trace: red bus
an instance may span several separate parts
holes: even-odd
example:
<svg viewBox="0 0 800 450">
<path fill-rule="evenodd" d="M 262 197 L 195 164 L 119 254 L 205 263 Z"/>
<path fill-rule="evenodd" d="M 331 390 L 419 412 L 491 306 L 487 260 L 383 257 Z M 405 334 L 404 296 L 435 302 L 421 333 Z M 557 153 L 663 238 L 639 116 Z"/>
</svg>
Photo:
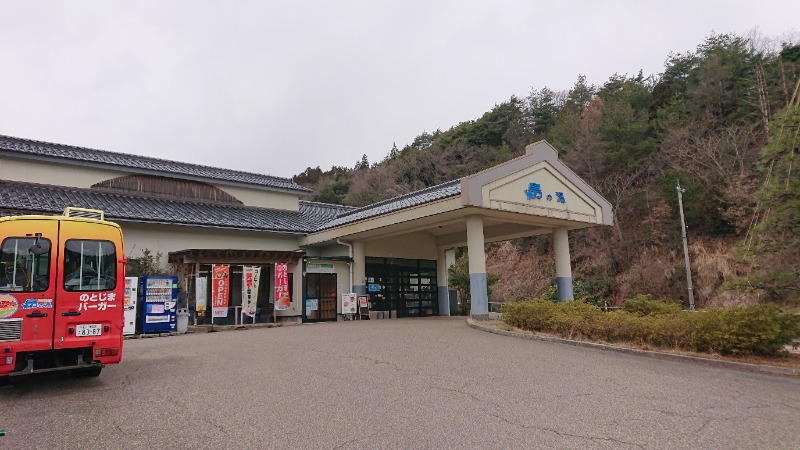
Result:
<svg viewBox="0 0 800 450">
<path fill-rule="evenodd" d="M 104 220 L 103 211 L 67 208 L 62 216 L 15 216 L 0 218 L 0 382 L 7 381 L 10 376 L 71 369 L 77 375 L 98 376 L 105 365 L 119 363 L 122 355 L 125 266 L 123 239 L 120 225 Z"/>
</svg>

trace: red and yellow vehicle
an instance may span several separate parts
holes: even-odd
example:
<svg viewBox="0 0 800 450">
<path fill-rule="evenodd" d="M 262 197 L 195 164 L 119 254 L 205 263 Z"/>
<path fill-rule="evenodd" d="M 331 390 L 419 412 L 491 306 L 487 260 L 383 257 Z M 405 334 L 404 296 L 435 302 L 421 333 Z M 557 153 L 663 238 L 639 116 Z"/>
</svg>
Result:
<svg viewBox="0 0 800 450">
<path fill-rule="evenodd" d="M 79 375 L 98 376 L 105 365 L 119 363 L 122 355 L 125 266 L 122 231 L 117 224 L 104 220 L 103 211 L 67 207 L 63 216 L 16 216 L 0 218 L 0 381 L 10 376 L 59 370 L 72 370 Z"/>
</svg>

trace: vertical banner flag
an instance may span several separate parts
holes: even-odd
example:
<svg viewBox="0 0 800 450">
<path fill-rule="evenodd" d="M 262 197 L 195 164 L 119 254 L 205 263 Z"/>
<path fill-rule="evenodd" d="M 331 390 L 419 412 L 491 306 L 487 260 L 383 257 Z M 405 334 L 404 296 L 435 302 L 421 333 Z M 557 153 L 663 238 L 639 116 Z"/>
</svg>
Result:
<svg viewBox="0 0 800 450">
<path fill-rule="evenodd" d="M 212 282 L 212 318 L 226 317 L 228 313 L 229 273 L 230 273 L 228 265 L 213 265 L 212 268 L 213 277 Z"/>
<path fill-rule="evenodd" d="M 259 285 L 259 280 L 261 268 L 252 266 L 243 266 L 243 272 L 242 295 L 242 313 L 250 317 L 254 317 L 256 313 Z"/>
<path fill-rule="evenodd" d="M 204 277 L 196 277 L 195 282 L 195 290 L 196 312 L 198 317 L 205 317 L 206 313 L 207 303 L 207 279 Z"/>
<path fill-rule="evenodd" d="M 291 300 L 289 295 L 288 276 L 288 264 L 284 263 L 275 264 L 275 310 L 285 310 L 289 309 Z"/>
</svg>

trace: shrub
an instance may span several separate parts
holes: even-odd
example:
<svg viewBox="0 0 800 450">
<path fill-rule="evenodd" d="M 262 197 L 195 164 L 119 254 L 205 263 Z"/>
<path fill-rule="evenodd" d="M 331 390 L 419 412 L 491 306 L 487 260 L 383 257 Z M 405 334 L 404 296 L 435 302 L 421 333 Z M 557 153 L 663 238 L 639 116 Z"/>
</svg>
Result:
<svg viewBox="0 0 800 450">
<path fill-rule="evenodd" d="M 506 304 L 502 310 L 506 324 L 531 331 L 552 333 L 569 338 L 581 338 L 609 342 L 624 341 L 644 345 L 730 355 L 777 355 L 798 335 L 798 318 L 774 305 L 764 305 L 732 309 L 714 309 L 697 312 L 682 311 L 678 305 L 652 301 L 647 297 L 641 296 L 627 301 L 624 310 L 613 312 L 603 312 L 596 307 L 583 301 L 554 303 L 544 299 L 535 299 L 524 302 Z"/>
<path fill-rule="evenodd" d="M 623 310 L 632 314 L 643 316 L 666 315 L 677 315 L 682 309 L 680 305 L 675 303 L 669 303 L 665 301 L 660 301 L 652 300 L 651 296 L 639 294 L 639 295 L 625 301 L 623 305 Z"/>
</svg>

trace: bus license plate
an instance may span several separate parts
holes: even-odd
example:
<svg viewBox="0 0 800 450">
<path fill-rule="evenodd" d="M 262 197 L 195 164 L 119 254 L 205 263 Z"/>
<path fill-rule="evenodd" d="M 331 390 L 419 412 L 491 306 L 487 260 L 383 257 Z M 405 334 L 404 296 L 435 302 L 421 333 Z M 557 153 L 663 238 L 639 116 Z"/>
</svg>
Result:
<svg viewBox="0 0 800 450">
<path fill-rule="evenodd" d="M 85 336 L 101 336 L 101 324 L 82 324 L 76 326 L 76 336 L 80 337 Z"/>
</svg>

